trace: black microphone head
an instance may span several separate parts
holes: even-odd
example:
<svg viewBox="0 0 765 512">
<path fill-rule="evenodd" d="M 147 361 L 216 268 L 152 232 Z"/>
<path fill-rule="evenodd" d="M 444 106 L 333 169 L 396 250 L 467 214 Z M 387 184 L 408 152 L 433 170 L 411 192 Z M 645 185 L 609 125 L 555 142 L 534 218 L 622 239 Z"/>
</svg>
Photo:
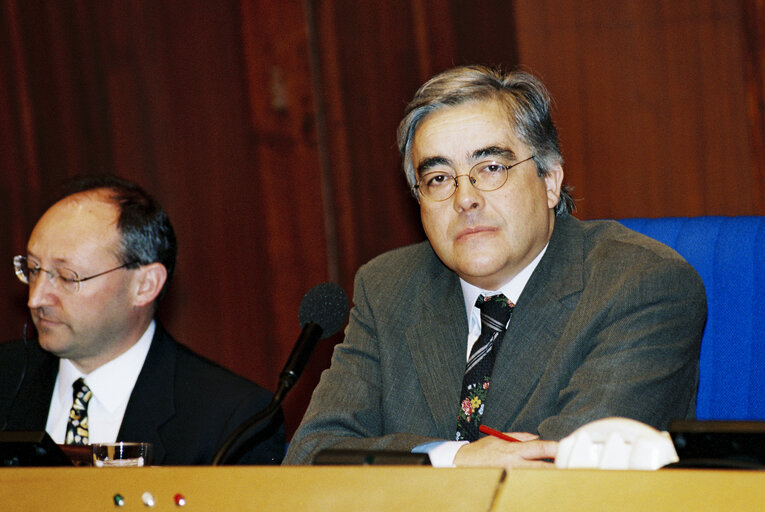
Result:
<svg viewBox="0 0 765 512">
<path fill-rule="evenodd" d="M 322 339 L 332 336 L 342 328 L 347 319 L 349 308 L 349 303 L 347 295 L 339 285 L 332 283 L 322 283 L 309 290 L 301 301 L 298 317 L 301 328 L 310 323 L 314 323 L 320 326 L 322 330 Z"/>
</svg>

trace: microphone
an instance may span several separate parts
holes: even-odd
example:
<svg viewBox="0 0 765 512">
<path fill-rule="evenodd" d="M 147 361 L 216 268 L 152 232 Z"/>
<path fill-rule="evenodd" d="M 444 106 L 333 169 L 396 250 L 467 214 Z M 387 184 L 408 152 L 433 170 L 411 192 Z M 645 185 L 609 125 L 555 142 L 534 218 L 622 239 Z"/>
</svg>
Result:
<svg viewBox="0 0 765 512">
<path fill-rule="evenodd" d="M 225 463 L 229 452 L 255 427 L 270 417 L 276 412 L 289 391 L 301 376 L 319 340 L 332 336 L 342 328 L 346 321 L 349 309 L 348 297 L 341 287 L 333 283 L 320 283 L 307 292 L 301 302 L 299 310 L 298 319 L 302 329 L 297 341 L 279 377 L 278 387 L 269 405 L 264 409 L 241 424 L 227 439 L 220 448 L 212 462 L 213 466 Z"/>
<path fill-rule="evenodd" d="M 300 335 L 279 378 L 279 385 L 275 397 L 285 395 L 295 384 L 304 370 L 319 340 L 332 336 L 344 325 L 348 314 L 348 299 L 343 289 L 334 283 L 323 283 L 314 287 L 306 294 L 301 302 L 298 317 L 302 330 Z"/>
</svg>

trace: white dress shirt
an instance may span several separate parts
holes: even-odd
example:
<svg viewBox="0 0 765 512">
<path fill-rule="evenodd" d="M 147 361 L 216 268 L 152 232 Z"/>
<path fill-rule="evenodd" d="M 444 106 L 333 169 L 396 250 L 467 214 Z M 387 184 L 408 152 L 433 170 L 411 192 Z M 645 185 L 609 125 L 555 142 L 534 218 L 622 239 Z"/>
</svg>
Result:
<svg viewBox="0 0 765 512">
<path fill-rule="evenodd" d="M 53 392 L 46 427 L 46 431 L 56 443 L 64 444 L 69 414 L 73 400 L 72 384 L 82 376 L 93 394 L 88 404 L 89 443 L 112 442 L 116 440 L 129 399 L 147 355 L 156 329 L 155 323 L 153 320 L 137 343 L 122 354 L 86 375 L 82 374 L 69 359 L 60 359 L 58 375 Z"/>
<path fill-rule="evenodd" d="M 536 267 L 546 251 L 548 245 L 545 245 L 541 252 L 509 282 L 503 286 L 498 290 L 490 291 L 481 289 L 470 284 L 460 279 L 465 305 L 469 330 L 467 341 L 466 358 L 466 362 L 469 357 L 470 351 L 480 335 L 481 331 L 481 320 L 480 311 L 475 305 L 477 299 L 479 295 L 489 296 L 502 293 L 514 304 L 516 303 Z"/>
<path fill-rule="evenodd" d="M 498 290 L 484 290 L 474 286 L 460 279 L 469 329 L 466 345 L 466 363 L 469 357 L 471 349 L 481 333 L 481 325 L 480 310 L 474 306 L 479 295 L 491 296 L 500 293 L 504 294 L 511 302 L 516 303 L 529 279 L 546 251 L 547 244 L 538 255 L 508 283 L 504 285 Z M 468 443 L 468 441 L 448 441 L 430 445 L 426 450 L 434 467 L 454 467 L 453 462 L 457 452 L 461 446 Z M 458 404 L 455 404 L 455 432 L 457 423 L 457 411 Z"/>
</svg>

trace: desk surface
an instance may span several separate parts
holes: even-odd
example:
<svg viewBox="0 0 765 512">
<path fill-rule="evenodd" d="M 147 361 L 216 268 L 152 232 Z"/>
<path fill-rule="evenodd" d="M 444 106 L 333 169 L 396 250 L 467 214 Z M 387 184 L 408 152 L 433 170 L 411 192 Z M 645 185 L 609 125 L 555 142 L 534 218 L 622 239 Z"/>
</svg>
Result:
<svg viewBox="0 0 765 512">
<path fill-rule="evenodd" d="M 425 467 L 336 467 L 188 467 L 110 468 L 0 468 L 0 509 L 21 511 L 58 510 L 190 511 L 333 510 L 459 511 L 634 510 L 668 511 L 689 510 L 761 510 L 765 501 L 765 471 L 666 470 L 653 472 L 570 470 L 516 470 L 506 473 L 500 469 L 437 469 Z M 143 493 L 149 493 L 155 504 L 148 508 L 143 501 Z M 123 507 L 113 505 L 116 493 L 125 498 Z M 174 500 L 176 494 L 185 497 L 185 506 L 177 506 Z"/>
<path fill-rule="evenodd" d="M 165 467 L 127 468 L 42 468 L 0 469 L 0 510 L 12 510 L 5 505 L 13 505 L 13 510 L 43 511 L 102 510 L 170 510 L 243 512 L 248 511 L 359 510 L 360 504 L 365 510 L 423 511 L 423 503 L 427 503 L 425 510 L 489 510 L 503 473 L 500 469 L 453 470 L 424 467 Z M 157 504 L 149 509 L 143 504 L 142 494 L 150 492 Z M 187 502 L 184 507 L 176 506 L 173 499 L 176 494 L 182 494 Z M 125 505 L 118 509 L 112 502 L 116 493 L 125 499 Z"/>
<path fill-rule="evenodd" d="M 499 491 L 493 510 L 501 511 L 520 510 L 541 512 L 552 511 L 582 511 L 657 512 L 661 511 L 676 512 L 688 510 L 699 511 L 760 511 L 765 509 L 765 471 L 703 470 L 688 470 L 673 469 L 656 471 L 541 470 L 509 472 Z"/>
</svg>

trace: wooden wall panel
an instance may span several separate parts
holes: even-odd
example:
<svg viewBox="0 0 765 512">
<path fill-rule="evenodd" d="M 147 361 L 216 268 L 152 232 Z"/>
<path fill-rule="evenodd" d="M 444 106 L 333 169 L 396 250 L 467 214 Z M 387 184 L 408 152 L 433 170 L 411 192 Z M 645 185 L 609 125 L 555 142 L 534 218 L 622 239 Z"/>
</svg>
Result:
<svg viewBox="0 0 765 512">
<path fill-rule="evenodd" d="M 764 213 L 762 199 L 765 194 L 759 176 L 765 163 L 754 152 L 746 101 L 746 60 L 743 2 L 719 0 L 664 2 L 638 2 L 633 0 L 570 2 L 516 0 L 519 62 L 544 78 L 557 101 L 557 119 L 564 152 L 567 180 L 574 185 L 582 218 L 605 217 L 693 215 L 709 214 L 732 215 Z"/>
<path fill-rule="evenodd" d="M 386 250 L 423 239 L 417 203 L 408 191 L 396 145 L 396 130 L 406 104 L 420 85 L 432 75 L 455 65 L 480 61 L 493 65 L 504 64 L 512 68 L 514 57 L 512 3 L 495 0 L 482 2 L 480 6 L 461 0 L 416 0 L 412 2 L 371 3 L 348 0 L 317 0 L 309 2 L 314 27 L 318 69 L 321 79 L 321 106 L 326 112 L 324 129 L 327 139 L 327 152 L 335 196 L 334 211 L 337 218 L 339 276 L 349 289 L 352 278 L 359 265 Z"/>
<path fill-rule="evenodd" d="M 328 158 L 335 194 L 335 211 L 338 230 L 338 263 L 341 279 L 349 291 L 353 274 L 360 263 L 385 250 L 420 239 L 422 235 L 416 224 L 416 206 L 408 194 L 395 147 L 395 129 L 403 104 L 402 98 L 411 93 L 418 79 L 412 20 L 407 12 L 388 3 L 381 4 L 374 16 L 369 16 L 364 3 L 349 1 L 314 1 L 311 9 L 314 20 L 323 106 L 325 110 L 325 129 L 328 148 Z"/>
<path fill-rule="evenodd" d="M 12 149 L 3 155 L 3 210 L 14 221 L 3 225 L 3 261 L 23 250 L 29 233 L 44 207 L 47 193 L 65 176 L 109 170 L 141 183 L 163 203 L 175 225 L 179 241 L 178 272 L 159 314 L 174 335 L 191 348 L 272 389 L 300 330 L 296 313 L 303 295 L 311 286 L 328 279 L 321 179 L 318 168 L 306 26 L 300 3 L 277 5 L 267 1 L 185 2 L 19 2 L 8 0 L 3 3 L 3 29 L 13 44 L 3 46 L 3 87 L 0 100 L 9 107 L 3 118 L 3 145 Z M 13 278 L 9 262 L 3 275 L 3 339 L 20 336 L 24 317 L 24 287 Z M 310 388 L 287 415 L 292 429 L 301 416 Z"/>
<path fill-rule="evenodd" d="M 323 196 L 324 186 L 317 145 L 316 118 L 309 55 L 308 34 L 302 5 L 297 2 L 286 2 L 277 7 L 267 1 L 242 2 L 242 16 L 250 123 L 254 138 L 254 160 L 247 167 L 249 185 L 246 190 L 249 213 L 240 219 L 242 227 L 255 243 L 267 251 L 266 258 L 248 273 L 249 279 L 242 281 L 242 296 L 247 296 L 265 315 L 256 323 L 247 315 L 235 320 L 236 329 L 251 328 L 249 339 L 240 337 L 232 345 L 233 352 L 225 360 L 230 361 L 247 353 L 251 366 L 267 365 L 270 382 L 274 384 L 300 332 L 297 315 L 301 298 L 313 286 L 328 279 L 328 247 L 326 242 L 325 217 L 328 207 Z M 289 432 L 297 427 L 318 378 L 319 366 L 313 366 L 287 399 L 285 409 Z M 242 267 L 251 267 L 246 250 L 240 254 Z M 245 376 L 254 373 L 243 368 Z M 251 350 L 241 350 L 248 344 Z M 229 244 L 235 252 L 240 250 Z"/>
<path fill-rule="evenodd" d="M 21 336 L 23 325 L 26 318 L 25 291 L 11 271 L 11 258 L 25 246 L 28 232 L 24 220 L 31 205 L 29 199 L 21 191 L 30 186 L 20 169 L 37 169 L 35 162 L 28 161 L 35 158 L 35 152 L 29 147 L 33 142 L 24 127 L 30 123 L 27 106 L 26 76 L 20 69 L 20 52 L 19 45 L 21 38 L 16 21 L 17 16 L 15 4 L 3 4 L 0 13 L 0 33 L 4 42 L 0 47 L 0 151 L 2 162 L 0 166 L 0 214 L 4 220 L 0 222 L 0 269 L 5 263 L 5 272 L 0 271 L 0 339 Z"/>
<path fill-rule="evenodd" d="M 760 192 L 757 196 L 757 211 L 765 211 L 765 0 L 743 0 L 745 47 L 745 66 L 747 109 L 753 158 L 757 174 L 756 179 L 755 190 Z"/>
</svg>

